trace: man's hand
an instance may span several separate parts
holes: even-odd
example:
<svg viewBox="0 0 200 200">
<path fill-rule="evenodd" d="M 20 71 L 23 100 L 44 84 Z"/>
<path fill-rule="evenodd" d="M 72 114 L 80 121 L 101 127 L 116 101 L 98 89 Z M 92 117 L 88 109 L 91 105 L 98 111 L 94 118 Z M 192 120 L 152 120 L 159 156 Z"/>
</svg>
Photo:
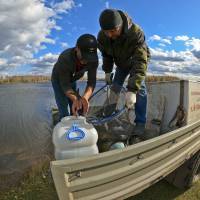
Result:
<svg viewBox="0 0 200 200">
<path fill-rule="evenodd" d="M 82 97 L 81 100 L 82 105 L 82 109 L 83 113 L 81 114 L 85 115 L 88 111 L 89 107 L 89 103 L 87 99 L 84 97 Z"/>
<path fill-rule="evenodd" d="M 89 103 L 88 100 L 91 96 L 94 88 L 90 86 L 87 86 L 85 90 L 84 95 L 82 97 L 79 95 L 79 91 L 76 92 L 72 90 L 68 90 L 66 93 L 66 95 L 72 102 L 72 113 L 74 116 L 78 116 L 79 114 L 84 115 L 88 112 L 89 107 Z"/>
<path fill-rule="evenodd" d="M 109 85 L 111 85 L 112 82 L 111 73 L 105 73 L 105 82 Z"/>
<path fill-rule="evenodd" d="M 78 111 L 82 109 L 82 103 L 80 99 L 78 98 L 77 98 L 73 100 L 72 107 L 72 113 L 74 116 L 78 116 Z"/>
<path fill-rule="evenodd" d="M 125 98 L 125 104 L 128 109 L 130 109 L 134 108 L 134 106 L 136 102 L 136 94 L 132 92 L 127 92 Z"/>
<path fill-rule="evenodd" d="M 80 98 L 79 98 L 73 101 L 72 110 L 72 112 L 74 116 L 78 116 L 79 115 L 79 111 L 81 115 L 85 115 L 88 111 L 89 105 L 89 103 L 87 99 L 83 97 L 82 97 Z"/>
</svg>

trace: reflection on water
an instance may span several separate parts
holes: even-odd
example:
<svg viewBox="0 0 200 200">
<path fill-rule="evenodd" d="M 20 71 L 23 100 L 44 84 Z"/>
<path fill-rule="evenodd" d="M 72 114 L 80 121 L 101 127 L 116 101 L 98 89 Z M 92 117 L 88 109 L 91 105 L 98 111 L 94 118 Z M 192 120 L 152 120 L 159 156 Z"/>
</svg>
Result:
<svg viewBox="0 0 200 200">
<path fill-rule="evenodd" d="M 0 157 L 0 176 L 14 175 L 11 181 L 15 180 L 19 176 L 29 167 L 38 162 L 45 159 L 46 160 L 50 158 L 52 153 L 51 132 L 52 132 L 51 125 L 51 108 L 54 104 L 53 92 L 50 84 L 16 84 L 14 85 L 0 85 Z M 0 186 L 2 185 L 0 182 Z"/>
<path fill-rule="evenodd" d="M 50 83 L 45 83 L 41 84 L 24 84 L 0 85 L 0 189 L 8 186 L 12 183 L 13 185 L 29 167 L 36 165 L 44 161 L 48 161 L 53 158 L 53 148 L 51 134 L 52 136 L 52 127 L 51 108 L 55 106 L 54 94 Z M 78 84 L 81 93 L 86 83 Z"/>
</svg>

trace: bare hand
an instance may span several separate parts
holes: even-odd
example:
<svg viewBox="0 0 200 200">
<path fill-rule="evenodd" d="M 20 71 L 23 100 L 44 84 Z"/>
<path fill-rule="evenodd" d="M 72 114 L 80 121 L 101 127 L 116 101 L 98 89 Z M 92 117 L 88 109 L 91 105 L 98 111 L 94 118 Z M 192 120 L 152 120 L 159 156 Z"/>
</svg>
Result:
<svg viewBox="0 0 200 200">
<path fill-rule="evenodd" d="M 87 99 L 84 97 L 81 98 L 81 99 L 83 111 L 83 115 L 85 115 L 88 111 L 89 107 L 89 103 Z"/>
<path fill-rule="evenodd" d="M 72 108 L 72 113 L 74 116 L 78 116 L 78 111 L 82 109 L 82 103 L 81 99 L 77 99 L 73 101 Z"/>
</svg>

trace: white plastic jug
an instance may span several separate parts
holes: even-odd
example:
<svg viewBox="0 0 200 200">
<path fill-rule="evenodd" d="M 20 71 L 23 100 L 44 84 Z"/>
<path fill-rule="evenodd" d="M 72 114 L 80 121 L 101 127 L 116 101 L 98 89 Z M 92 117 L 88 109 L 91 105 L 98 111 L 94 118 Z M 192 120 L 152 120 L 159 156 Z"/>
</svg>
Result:
<svg viewBox="0 0 200 200">
<path fill-rule="evenodd" d="M 68 159 L 70 158 L 83 157 L 99 153 L 97 145 L 98 135 L 96 130 L 93 125 L 86 122 L 86 118 L 82 116 L 74 117 L 76 116 L 68 116 L 68 117 L 61 118 L 63 119 L 54 127 L 53 134 L 53 142 L 55 150 L 55 156 L 56 160 Z"/>
</svg>

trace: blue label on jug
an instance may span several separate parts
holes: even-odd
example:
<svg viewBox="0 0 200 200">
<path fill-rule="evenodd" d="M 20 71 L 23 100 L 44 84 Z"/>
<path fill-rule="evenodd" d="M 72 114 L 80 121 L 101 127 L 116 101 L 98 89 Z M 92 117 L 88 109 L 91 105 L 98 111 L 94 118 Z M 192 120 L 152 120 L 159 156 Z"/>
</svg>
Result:
<svg viewBox="0 0 200 200">
<path fill-rule="evenodd" d="M 68 140 L 77 141 L 83 139 L 85 137 L 85 133 L 82 129 L 78 127 L 78 124 L 74 123 L 73 124 L 70 129 L 66 132 L 66 139 Z"/>
</svg>

